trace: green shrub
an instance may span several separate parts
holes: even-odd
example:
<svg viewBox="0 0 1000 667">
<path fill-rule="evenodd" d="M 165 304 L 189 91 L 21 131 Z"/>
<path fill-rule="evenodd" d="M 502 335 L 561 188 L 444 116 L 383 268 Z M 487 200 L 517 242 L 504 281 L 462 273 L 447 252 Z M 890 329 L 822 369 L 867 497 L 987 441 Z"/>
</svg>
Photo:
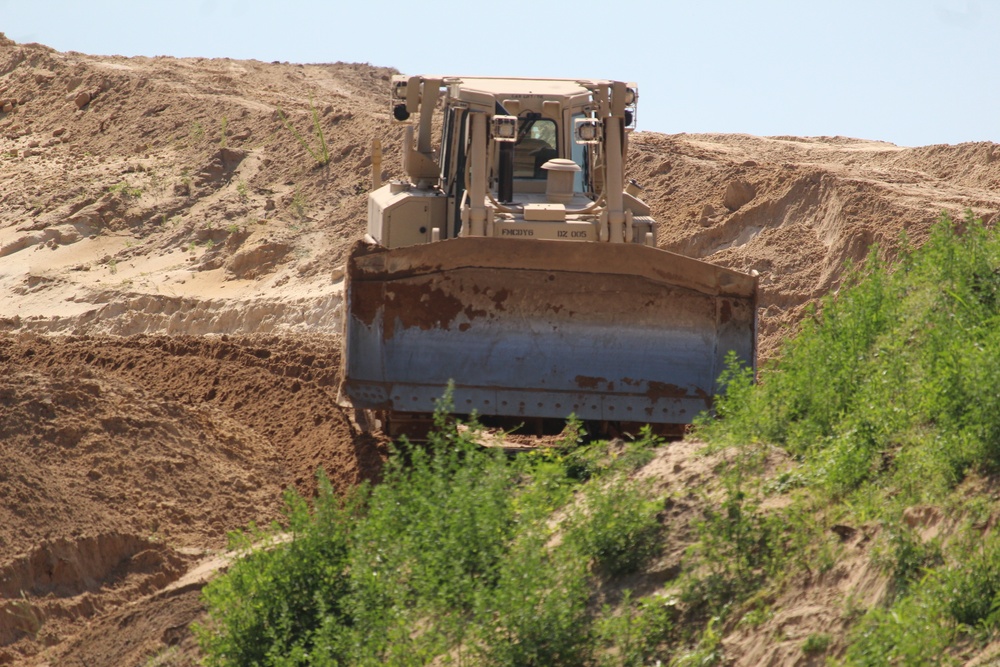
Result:
<svg viewBox="0 0 1000 667">
<path fill-rule="evenodd" d="M 439 644 L 456 631 L 446 623 L 436 623 L 433 632 L 410 638 L 410 630 L 424 617 L 436 617 L 461 626 L 468 621 L 478 589 L 495 584 L 514 526 L 514 509 L 509 496 L 514 477 L 501 451 L 481 451 L 469 437 L 450 426 L 433 434 L 426 447 L 404 444 L 387 466 L 383 483 L 373 490 L 366 519 L 356 527 L 351 571 L 352 637 L 360 658 L 387 659 L 391 645 L 404 640 L 405 651 L 413 651 L 418 643 Z"/>
<path fill-rule="evenodd" d="M 654 663 L 659 645 L 669 640 L 674 635 L 676 612 L 671 600 L 655 595 L 634 600 L 630 590 L 625 590 L 618 611 L 606 606 L 595 628 L 600 644 L 606 649 L 598 663 L 603 667 L 638 667 Z"/>
<path fill-rule="evenodd" d="M 809 635 L 803 643 L 802 648 L 803 652 L 808 655 L 815 655 L 825 653 L 829 647 L 832 641 L 831 635 L 824 633 L 815 633 Z"/>
<path fill-rule="evenodd" d="M 954 632 L 953 626 L 943 622 L 943 602 L 939 596 L 917 594 L 903 597 L 889 609 L 877 607 L 868 612 L 849 636 L 849 645 L 843 663 L 847 665 L 861 667 L 873 667 L 897 664 L 917 667 L 956 664 L 956 660 L 948 658 L 947 649 L 952 643 Z"/>
<path fill-rule="evenodd" d="M 904 239 L 893 272 L 880 261 L 878 248 L 873 248 L 863 267 L 850 269 L 839 293 L 823 298 L 820 308 L 808 315 L 797 335 L 787 342 L 780 357 L 760 371 L 760 385 L 752 385 L 750 371 L 731 361 L 722 377 L 726 393 L 716 400 L 717 419 L 699 419 L 699 433 L 714 441 L 724 443 L 763 441 L 781 445 L 812 468 L 815 477 L 834 497 L 848 497 L 869 483 L 894 487 L 914 503 L 940 497 L 972 468 L 995 469 L 1000 463 L 1000 396 L 993 388 L 1000 385 L 1000 273 L 1000 239 L 970 215 L 960 226 L 943 216 L 922 248 L 912 250 Z"/>
<path fill-rule="evenodd" d="M 604 621 L 592 597 L 597 583 L 592 564 L 604 571 L 634 571 L 655 551 L 656 506 L 643 496 L 643 487 L 606 473 L 582 494 L 574 493 L 581 483 L 567 475 L 563 452 L 509 459 L 502 450 L 480 448 L 478 425 L 461 426 L 448 418 L 449 406 L 445 401 L 435 415 L 435 429 L 426 444 L 399 443 L 384 470 L 382 483 L 337 497 L 324 479 L 313 507 L 291 492 L 284 527 L 291 540 L 273 539 L 274 531 L 253 531 L 235 539 L 244 556 L 204 590 L 209 619 L 197 630 L 207 665 L 422 665 L 437 661 L 492 665 L 590 665 L 602 654 L 631 655 L 637 650 L 636 628 L 662 627 L 665 612 L 643 604 L 627 613 L 633 622 L 616 634 L 597 629 Z M 649 448 L 651 441 L 593 451 L 600 470 L 614 470 L 630 446 Z M 267 543 L 263 548 L 250 548 L 258 540 Z M 616 637 L 629 644 L 619 651 Z M 560 526 L 555 517 L 571 517 Z"/>
<path fill-rule="evenodd" d="M 962 626 L 969 628 L 982 627 L 994 630 L 1000 628 L 1000 573 L 1000 540 L 994 534 L 984 539 L 974 530 L 967 542 L 955 554 L 956 563 L 953 567 L 936 573 L 940 580 L 940 586 L 947 599 L 946 611 L 948 616 Z"/>
<path fill-rule="evenodd" d="M 347 592 L 348 533 L 358 505 L 351 501 L 344 503 L 334 495 L 328 481 L 321 475 L 316 515 L 310 512 L 305 502 L 294 493 L 287 494 L 287 523 L 293 539 L 286 542 L 269 543 L 269 534 L 262 531 L 233 535 L 231 546 L 245 555 L 235 562 L 225 576 L 214 579 L 202 593 L 209 611 L 207 622 L 195 628 L 209 666 L 276 664 L 275 655 L 306 655 L 313 649 L 315 633 L 327 617 L 343 618 L 346 612 L 341 603 Z M 252 547 L 252 542 L 263 542 L 264 546 Z"/>
<path fill-rule="evenodd" d="M 844 662 L 850 665 L 925 665 L 954 663 L 947 650 L 970 635 L 991 638 L 1000 630 L 1000 550 L 995 539 L 972 531 L 965 546 L 924 540 L 899 522 L 902 509 L 913 504 L 942 502 L 970 471 L 992 474 L 1000 468 L 1000 298 L 1000 236 L 970 214 L 959 224 L 943 215 L 922 247 L 913 250 L 904 239 L 891 271 L 874 247 L 863 267 L 850 269 L 839 292 L 824 298 L 775 360 L 760 370 L 759 383 L 732 358 L 721 379 L 726 393 L 716 399 L 714 415 L 700 417 L 697 432 L 713 443 L 745 450 L 758 441 L 782 446 L 796 460 L 796 488 L 820 490 L 820 496 L 859 522 L 878 521 L 887 528 L 885 564 L 893 579 L 895 594 L 887 606 L 868 611 L 850 634 Z M 813 549 L 808 543 L 789 540 L 788 530 L 773 522 L 780 516 L 761 513 L 759 490 L 727 481 L 723 505 L 707 510 L 696 549 L 703 563 L 716 563 L 705 576 L 691 578 L 684 591 L 690 608 L 721 614 L 741 593 L 733 587 L 774 574 L 784 548 Z M 780 479 L 769 492 L 785 491 Z"/>
<path fill-rule="evenodd" d="M 1000 538 L 992 535 L 984 539 L 977 530 L 971 528 L 952 552 L 947 565 L 936 561 L 936 566 L 924 568 L 920 580 L 911 582 L 907 591 L 888 608 L 878 607 L 868 612 L 851 634 L 845 663 L 849 665 L 871 665 L 894 664 L 921 665 L 960 664 L 958 658 L 948 655 L 948 649 L 956 645 L 963 636 L 995 637 L 1000 624 Z"/>
<path fill-rule="evenodd" d="M 587 664 L 593 649 L 587 606 L 590 590 L 585 560 L 574 556 L 571 549 L 564 547 L 553 549 L 547 548 L 548 534 L 537 527 L 516 541 L 502 566 L 497 585 L 482 596 L 476 618 L 477 664 L 495 665 L 499 667 L 546 666 L 575 666 Z"/>
<path fill-rule="evenodd" d="M 903 508 L 923 503 L 948 504 L 956 513 L 968 512 L 969 498 L 955 488 L 971 471 L 992 476 L 1000 469 L 1000 256 L 1000 236 L 970 214 L 959 224 L 943 215 L 922 247 L 913 250 L 904 238 L 892 269 L 883 263 L 875 247 L 862 267 L 849 269 L 842 288 L 811 311 L 780 356 L 760 370 L 759 382 L 732 357 L 720 380 L 726 392 L 715 399 L 715 414 L 699 417 L 696 431 L 715 445 L 750 453 L 757 442 L 782 446 L 794 462 L 794 471 L 761 488 L 751 483 L 758 471 L 741 476 L 732 468 L 720 470 L 726 493 L 720 508 L 709 504 L 692 553 L 702 567 L 686 578 L 683 599 L 694 618 L 723 617 L 734 602 L 780 576 L 782 563 L 796 562 L 813 571 L 804 555 L 820 548 L 829 564 L 838 546 L 820 538 L 829 518 L 847 516 L 853 525 L 876 521 L 885 528 L 884 566 L 892 578 L 893 594 L 885 605 L 868 610 L 849 634 L 844 665 L 931 665 L 959 663 L 957 646 L 971 640 L 994 640 L 1000 631 L 1000 550 L 997 539 L 972 529 L 964 540 L 926 541 L 900 521 Z M 790 493 L 796 498 L 814 498 L 813 518 L 795 502 L 769 514 L 760 510 L 766 493 Z M 794 536 L 800 527 L 811 540 Z"/>
<path fill-rule="evenodd" d="M 573 544 L 587 557 L 593 559 L 598 571 L 611 576 L 618 576 L 635 572 L 644 567 L 660 548 L 660 525 L 657 519 L 657 513 L 661 506 L 648 499 L 649 494 L 636 483 L 623 476 L 619 476 L 605 483 L 593 482 L 583 491 L 581 501 L 576 507 L 567 527 L 565 539 Z"/>
<path fill-rule="evenodd" d="M 767 450 L 757 444 L 731 448 L 714 472 L 723 485 L 723 495 L 718 502 L 706 497 L 701 516 L 693 525 L 698 539 L 687 551 L 698 567 L 693 567 L 684 581 L 682 595 L 690 616 L 697 618 L 724 617 L 734 602 L 742 601 L 759 589 L 769 576 L 778 572 L 785 563 L 803 548 L 799 543 L 813 533 L 796 514 L 797 508 L 792 506 L 782 511 L 765 511 L 762 506 L 764 499 L 763 473 Z"/>
<path fill-rule="evenodd" d="M 911 529 L 901 524 L 888 524 L 887 528 L 889 551 L 885 564 L 891 574 L 896 594 L 901 595 L 906 593 L 912 585 L 920 581 L 929 569 L 942 565 L 942 555 L 939 545 L 935 542 L 924 543 L 920 537 Z"/>
</svg>

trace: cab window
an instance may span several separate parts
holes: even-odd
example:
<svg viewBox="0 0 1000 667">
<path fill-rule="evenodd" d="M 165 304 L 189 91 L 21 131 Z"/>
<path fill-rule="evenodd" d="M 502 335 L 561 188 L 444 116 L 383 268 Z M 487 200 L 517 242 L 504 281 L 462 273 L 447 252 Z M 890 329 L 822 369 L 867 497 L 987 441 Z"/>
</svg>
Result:
<svg viewBox="0 0 1000 667">
<path fill-rule="evenodd" d="M 519 129 L 519 137 L 514 150 L 514 178 L 529 179 L 544 179 L 546 175 L 545 171 L 541 168 L 544 163 L 551 159 L 558 157 L 557 130 L 555 120 L 540 118 L 530 118 L 522 120 Z"/>
<path fill-rule="evenodd" d="M 585 184 L 588 179 L 588 175 L 589 169 L 587 157 L 587 146 L 573 141 L 571 145 L 571 159 L 578 164 L 582 170 L 574 174 L 574 192 L 585 192 Z M 572 126 L 575 128 L 575 120 L 581 118 L 586 118 L 585 114 L 580 113 L 572 116 L 574 122 Z"/>
</svg>

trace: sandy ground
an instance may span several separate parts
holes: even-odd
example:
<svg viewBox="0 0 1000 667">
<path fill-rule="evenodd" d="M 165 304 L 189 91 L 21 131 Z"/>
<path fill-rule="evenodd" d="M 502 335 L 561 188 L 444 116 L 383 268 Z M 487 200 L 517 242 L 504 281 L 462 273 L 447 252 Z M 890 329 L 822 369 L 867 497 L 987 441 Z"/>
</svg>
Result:
<svg viewBox="0 0 1000 667">
<path fill-rule="evenodd" d="M 225 543 L 225 532 L 278 517 L 282 488 L 313 489 L 315 468 L 323 466 L 340 489 L 377 475 L 385 444 L 358 432 L 336 400 L 344 253 L 363 232 L 373 138 L 383 141 L 383 179 L 398 176 L 400 127 L 391 123 L 385 98 L 391 70 L 356 64 L 306 65 L 227 60 L 99 57 L 16 44 L 0 36 L 0 665 L 189 665 L 198 659 L 187 625 L 200 614 L 199 585 Z M 876 242 L 890 258 L 902 231 L 919 243 L 942 210 L 960 216 L 967 208 L 990 221 L 1000 209 L 1000 147 L 991 143 L 913 148 L 840 137 L 758 137 L 742 135 L 664 135 L 639 131 L 630 137 L 629 177 L 638 180 L 660 224 L 659 246 L 761 275 L 761 357 L 772 357 L 810 302 L 839 285 L 845 260 L 861 261 Z M 732 627 L 726 639 L 737 664 L 799 665 L 801 637 L 837 620 L 846 591 L 862 589 L 876 600 L 886 584 L 868 567 L 863 530 L 847 543 L 857 550 L 856 564 L 803 583 L 782 605 L 784 641 L 774 642 L 774 624 L 756 633 Z M 682 489 L 711 481 L 710 464 L 695 457 L 696 445 L 685 443 L 666 450 L 647 472 L 664 485 Z M 675 509 L 678 536 L 696 511 L 694 500 Z M 325 146 L 331 161 L 321 168 L 312 156 Z M 666 559 L 661 579 L 678 565 Z"/>
</svg>

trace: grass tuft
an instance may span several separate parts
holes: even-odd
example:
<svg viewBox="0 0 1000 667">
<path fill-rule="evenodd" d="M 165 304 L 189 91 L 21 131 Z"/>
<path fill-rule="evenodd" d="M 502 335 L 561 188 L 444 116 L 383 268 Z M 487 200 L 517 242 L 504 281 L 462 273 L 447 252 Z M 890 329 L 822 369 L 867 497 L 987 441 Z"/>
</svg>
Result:
<svg viewBox="0 0 1000 667">
<path fill-rule="evenodd" d="M 330 161 L 330 156 L 320 120 L 319 111 L 310 98 L 310 108 L 313 136 L 316 146 L 313 146 L 313 142 L 309 141 L 293 126 L 280 106 L 277 109 L 279 117 L 283 125 L 297 140 L 319 166 L 326 166 Z"/>
</svg>

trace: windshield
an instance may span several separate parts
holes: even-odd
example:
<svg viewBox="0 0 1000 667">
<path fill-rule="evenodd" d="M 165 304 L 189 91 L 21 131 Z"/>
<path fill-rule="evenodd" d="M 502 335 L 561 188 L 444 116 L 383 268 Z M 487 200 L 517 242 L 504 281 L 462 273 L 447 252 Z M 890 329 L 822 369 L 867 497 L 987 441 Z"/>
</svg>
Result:
<svg viewBox="0 0 1000 667">
<path fill-rule="evenodd" d="M 557 142 L 557 130 L 555 121 L 541 118 L 529 118 L 522 120 L 519 130 L 519 137 L 514 150 L 514 178 L 531 179 L 542 179 L 546 177 L 545 171 L 541 169 L 542 165 L 549 160 L 558 157 Z"/>
</svg>

